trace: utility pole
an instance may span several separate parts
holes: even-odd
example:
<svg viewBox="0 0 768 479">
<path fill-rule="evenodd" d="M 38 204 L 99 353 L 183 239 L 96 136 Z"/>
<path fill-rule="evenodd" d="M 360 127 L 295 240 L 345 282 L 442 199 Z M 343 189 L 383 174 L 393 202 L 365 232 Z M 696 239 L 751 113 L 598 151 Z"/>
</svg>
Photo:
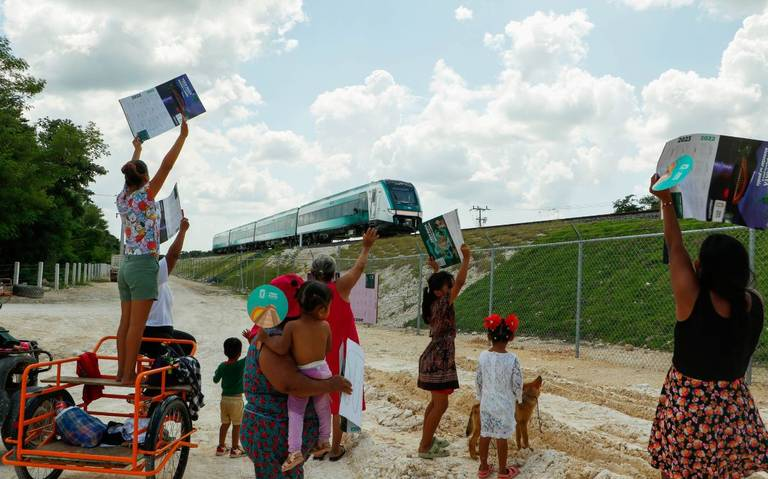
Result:
<svg viewBox="0 0 768 479">
<path fill-rule="evenodd" d="M 491 210 L 487 207 L 473 206 L 470 211 L 477 211 L 477 218 L 478 228 L 482 228 L 487 221 L 488 220 L 487 216 L 484 216 L 484 212 Z"/>
</svg>

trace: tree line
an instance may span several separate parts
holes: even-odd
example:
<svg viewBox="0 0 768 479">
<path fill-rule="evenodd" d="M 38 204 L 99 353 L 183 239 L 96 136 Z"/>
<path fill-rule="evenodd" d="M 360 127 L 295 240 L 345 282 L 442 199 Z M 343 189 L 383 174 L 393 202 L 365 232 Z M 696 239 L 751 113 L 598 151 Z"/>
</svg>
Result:
<svg viewBox="0 0 768 479">
<path fill-rule="evenodd" d="M 54 262 L 109 262 L 110 256 L 118 251 L 119 240 L 108 232 L 108 226 L 102 212 L 91 200 L 92 192 L 88 188 L 97 176 L 106 174 L 107 170 L 98 163 L 109 155 L 109 151 L 98 128 L 91 122 L 84 126 L 78 125 L 68 119 L 43 118 L 33 123 L 25 117 L 33 97 L 41 93 L 45 86 L 45 81 L 28 74 L 29 64 L 24 60 L 14 56 L 8 39 L 0 35 L 0 263 L 49 261 Z"/>
</svg>

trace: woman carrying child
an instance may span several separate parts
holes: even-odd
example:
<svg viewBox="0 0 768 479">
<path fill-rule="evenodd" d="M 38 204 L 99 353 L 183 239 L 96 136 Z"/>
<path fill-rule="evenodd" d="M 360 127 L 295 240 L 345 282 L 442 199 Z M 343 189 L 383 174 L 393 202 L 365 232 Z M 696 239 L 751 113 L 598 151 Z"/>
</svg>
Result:
<svg viewBox="0 0 768 479">
<path fill-rule="evenodd" d="M 122 384 L 133 384 L 136 376 L 135 362 L 150 310 L 158 295 L 158 274 L 159 232 L 160 212 L 155 199 L 177 159 L 188 135 L 188 128 L 185 115 L 182 111 L 182 121 L 179 136 L 164 158 L 155 176 L 150 179 L 147 165 L 140 158 L 142 146 L 138 136 L 133 141 L 134 151 L 132 159 L 121 168 L 125 178 L 125 184 L 116 201 L 125 235 L 124 258 L 118 272 L 118 285 L 121 302 L 121 317 L 117 335 L 118 372 L 115 379 Z"/>
<path fill-rule="evenodd" d="M 488 463 L 489 446 L 492 438 L 496 440 L 499 471 L 497 479 L 510 479 L 517 476 L 520 472 L 515 466 L 507 466 L 508 438 L 514 434 L 516 423 L 515 419 L 516 403 L 522 402 L 523 384 L 522 370 L 517 355 L 506 350 L 508 344 L 514 337 L 519 323 L 516 315 L 511 315 L 504 319 L 495 314 L 484 319 L 484 327 L 488 332 L 488 337 L 492 344 L 490 350 L 480 353 L 476 376 L 477 397 L 480 402 L 480 423 L 481 427 L 479 448 L 480 456 L 480 464 L 477 478 L 486 479 L 494 470 Z"/>
<path fill-rule="evenodd" d="M 450 455 L 445 449 L 448 445 L 447 441 L 435 438 L 435 433 L 443 415 L 448 408 L 448 398 L 459 386 L 455 360 L 455 345 L 456 327 L 454 303 L 466 281 L 471 255 L 470 248 L 462 244 L 461 249 L 463 259 L 456 279 L 447 271 L 439 271 L 439 267 L 433 257 L 428 261 L 434 272 L 428 280 L 428 286 L 424 292 L 422 307 L 422 316 L 425 322 L 429 324 L 431 341 L 421 356 L 419 362 L 418 387 L 431 392 L 431 399 L 425 411 L 422 437 L 418 451 L 420 458 L 431 459 Z"/>
<path fill-rule="evenodd" d="M 331 377 L 332 373 L 325 359 L 331 348 L 331 332 L 327 320 L 332 299 L 332 292 L 325 284 L 315 281 L 310 281 L 303 284 L 296 295 L 301 309 L 301 317 L 297 320 L 287 323 L 281 336 L 269 336 L 265 330 L 261 330 L 257 340 L 262 342 L 263 346 L 280 355 L 290 354 L 296 362 L 300 371 L 309 378 L 323 380 Z M 288 456 L 282 466 L 282 472 L 288 471 L 305 462 L 302 452 L 302 439 L 304 427 L 304 416 L 309 398 L 289 395 L 288 400 Z M 331 411 L 329 395 L 323 394 L 312 397 L 319 424 L 319 438 L 312 454 L 316 457 L 324 457 L 330 451 L 331 419 Z"/>
</svg>

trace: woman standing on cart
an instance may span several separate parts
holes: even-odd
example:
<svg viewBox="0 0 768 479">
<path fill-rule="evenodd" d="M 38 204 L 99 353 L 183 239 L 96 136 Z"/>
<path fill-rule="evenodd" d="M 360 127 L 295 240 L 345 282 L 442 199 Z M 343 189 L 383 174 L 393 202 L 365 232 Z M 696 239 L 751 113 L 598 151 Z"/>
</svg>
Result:
<svg viewBox="0 0 768 479">
<path fill-rule="evenodd" d="M 150 179 L 147 165 L 140 158 L 142 146 L 138 137 L 133 140 L 134 150 L 132 159 L 122 167 L 121 171 L 125 177 L 125 186 L 118 196 L 116 204 L 121 217 L 125 236 L 124 258 L 118 273 L 118 285 L 121 302 L 121 317 L 117 335 L 118 370 L 116 380 L 128 386 L 136 380 L 135 361 L 147 319 L 151 308 L 158 295 L 159 207 L 156 202 L 156 197 L 174 165 L 188 135 L 188 128 L 185 115 L 182 110 L 182 121 L 179 136 L 164 158 L 160 167 L 154 177 Z"/>
</svg>

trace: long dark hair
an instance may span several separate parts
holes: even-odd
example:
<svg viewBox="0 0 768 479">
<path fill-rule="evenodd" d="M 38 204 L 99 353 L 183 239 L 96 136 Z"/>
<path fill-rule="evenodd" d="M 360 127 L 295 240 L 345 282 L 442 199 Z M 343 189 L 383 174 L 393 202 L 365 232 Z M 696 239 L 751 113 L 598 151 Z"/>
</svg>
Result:
<svg viewBox="0 0 768 479">
<path fill-rule="evenodd" d="M 126 187 L 137 188 L 143 184 L 148 171 L 147 165 L 141 160 L 133 160 L 128 162 L 121 168 L 121 172 L 124 174 Z"/>
<path fill-rule="evenodd" d="M 699 254 L 699 268 L 698 273 L 700 286 L 703 291 L 711 291 L 729 302 L 732 310 L 731 317 L 737 318 L 746 316 L 746 292 L 751 283 L 752 275 L 749 264 L 749 256 L 743 244 L 733 237 L 722 234 L 712 234 L 706 238 L 702 244 Z"/>
<path fill-rule="evenodd" d="M 437 298 L 435 291 L 442 289 L 447 284 L 452 288 L 454 281 L 453 275 L 445 271 L 441 271 L 431 275 L 427 282 L 428 286 L 424 288 L 422 306 L 422 317 L 426 324 L 430 324 L 431 309 L 434 302 Z"/>
</svg>

